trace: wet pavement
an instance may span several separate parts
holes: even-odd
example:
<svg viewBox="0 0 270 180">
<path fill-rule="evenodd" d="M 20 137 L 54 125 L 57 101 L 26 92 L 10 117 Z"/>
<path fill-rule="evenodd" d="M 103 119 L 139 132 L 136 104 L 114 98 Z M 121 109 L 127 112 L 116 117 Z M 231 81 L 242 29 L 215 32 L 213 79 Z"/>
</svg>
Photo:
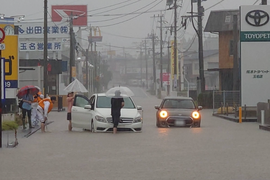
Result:
<svg viewBox="0 0 270 180">
<path fill-rule="evenodd" d="M 133 98 L 135 102 L 143 107 L 144 111 L 144 123 L 142 133 L 119 132 L 115 135 L 111 133 L 93 133 L 79 129 L 74 129 L 73 133 L 67 131 L 66 112 L 51 112 L 48 120 L 53 122 L 47 127 L 50 132 L 42 133 L 39 130 L 27 138 L 22 135 L 24 134 L 19 135 L 19 145 L 14 148 L 2 148 L 0 151 L 0 180 L 23 180 L 25 179 L 58 180 L 90 179 L 93 180 L 177 180 L 181 179 L 194 180 L 255 180 L 264 180 L 269 179 L 270 175 L 269 167 L 270 163 L 270 137 L 269 132 L 259 130 L 257 123 L 253 122 L 239 124 L 216 117 L 212 116 L 212 110 L 202 109 L 202 121 L 201 128 L 157 128 L 155 125 L 155 112 L 154 105 L 158 105 L 161 100 L 148 95 L 141 94 Z"/>
</svg>

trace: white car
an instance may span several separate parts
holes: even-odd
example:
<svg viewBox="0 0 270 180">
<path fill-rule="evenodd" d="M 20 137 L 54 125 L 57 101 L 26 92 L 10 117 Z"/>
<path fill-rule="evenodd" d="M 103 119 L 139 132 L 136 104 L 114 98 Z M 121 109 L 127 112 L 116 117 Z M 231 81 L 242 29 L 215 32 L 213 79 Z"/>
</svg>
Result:
<svg viewBox="0 0 270 180">
<path fill-rule="evenodd" d="M 106 97 L 105 93 L 98 93 L 91 96 L 90 100 L 86 97 L 82 95 L 76 95 L 74 101 L 71 112 L 72 118 L 72 127 L 80 128 L 88 130 L 92 132 L 103 132 L 112 131 L 113 126 L 111 114 L 111 97 Z M 142 118 L 142 106 L 136 106 L 132 98 L 130 97 L 124 97 L 125 104 L 121 111 L 121 118 L 120 116 L 121 121 L 118 126 L 118 130 L 132 131 L 137 132 L 141 132 L 143 123 Z"/>
</svg>

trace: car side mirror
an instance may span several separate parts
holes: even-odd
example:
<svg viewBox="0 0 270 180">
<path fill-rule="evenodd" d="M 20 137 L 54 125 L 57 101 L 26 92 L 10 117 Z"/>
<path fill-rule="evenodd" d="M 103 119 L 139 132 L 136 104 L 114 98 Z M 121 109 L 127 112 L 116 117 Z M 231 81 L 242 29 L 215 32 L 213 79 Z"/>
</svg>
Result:
<svg viewBox="0 0 270 180">
<path fill-rule="evenodd" d="M 91 105 L 86 105 L 85 104 L 84 109 L 91 109 Z"/>
<path fill-rule="evenodd" d="M 161 107 L 159 105 L 155 105 L 154 107 L 155 109 L 159 109 Z"/>
<path fill-rule="evenodd" d="M 142 110 L 142 107 L 141 106 L 137 106 L 137 110 Z"/>
<path fill-rule="evenodd" d="M 202 106 L 198 106 L 198 110 L 202 110 Z"/>
</svg>

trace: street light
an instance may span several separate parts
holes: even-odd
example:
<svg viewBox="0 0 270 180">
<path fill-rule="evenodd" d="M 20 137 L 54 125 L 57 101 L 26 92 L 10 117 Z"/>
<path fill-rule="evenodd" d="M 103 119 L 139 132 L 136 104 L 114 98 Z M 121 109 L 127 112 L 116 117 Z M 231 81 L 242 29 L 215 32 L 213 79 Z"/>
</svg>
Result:
<svg viewBox="0 0 270 180">
<path fill-rule="evenodd" d="M 3 20 L 5 16 L 5 14 L 0 14 L 0 19 Z"/>
<path fill-rule="evenodd" d="M 9 16 L 12 18 L 17 19 L 17 22 L 21 22 L 23 19 L 24 21 L 25 15 L 15 15 L 13 16 Z"/>
</svg>

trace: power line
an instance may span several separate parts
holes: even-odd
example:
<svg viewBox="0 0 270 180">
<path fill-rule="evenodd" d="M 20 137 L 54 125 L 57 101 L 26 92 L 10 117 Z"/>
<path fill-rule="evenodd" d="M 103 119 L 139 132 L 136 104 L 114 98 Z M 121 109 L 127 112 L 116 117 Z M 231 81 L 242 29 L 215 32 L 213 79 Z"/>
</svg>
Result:
<svg viewBox="0 0 270 180">
<path fill-rule="evenodd" d="M 125 15 L 121 15 L 120 17 L 113 18 L 105 20 L 97 21 L 91 21 L 94 22 L 104 22 L 113 20 L 118 19 L 124 17 L 128 15 L 131 15 L 132 13 L 136 13 L 136 12 L 145 8 L 149 6 L 155 2 L 159 0 L 154 0 L 154 1 L 150 3 L 145 6 L 143 6 L 143 7 L 136 10 L 132 12 Z"/>
<path fill-rule="evenodd" d="M 107 27 L 117 25 L 131 20 L 141 15 L 146 12 L 147 12 L 155 7 L 162 2 L 164 1 L 162 0 L 159 1 L 159 2 L 150 8 L 145 11 L 145 12 L 138 14 L 138 15 L 128 19 L 127 20 L 112 24 L 108 25 L 98 26 L 101 27 Z"/>
<path fill-rule="evenodd" d="M 104 11 L 99 13 L 93 14 L 96 15 L 103 13 L 109 12 L 115 10 L 116 10 L 129 6 L 138 2 L 142 0 L 138 0 L 135 2 L 133 2 L 119 7 L 109 10 Z"/>
<path fill-rule="evenodd" d="M 108 8 L 122 4 L 127 3 L 125 2 L 133 1 L 131 0 L 126 0 L 126 1 L 115 4 L 107 6 L 100 8 L 88 11 L 88 12 L 92 12 L 104 9 Z M 105 12 L 107 12 L 111 11 L 109 10 L 107 11 Z M 139 1 L 141 0 L 137 0 Z"/>
</svg>

